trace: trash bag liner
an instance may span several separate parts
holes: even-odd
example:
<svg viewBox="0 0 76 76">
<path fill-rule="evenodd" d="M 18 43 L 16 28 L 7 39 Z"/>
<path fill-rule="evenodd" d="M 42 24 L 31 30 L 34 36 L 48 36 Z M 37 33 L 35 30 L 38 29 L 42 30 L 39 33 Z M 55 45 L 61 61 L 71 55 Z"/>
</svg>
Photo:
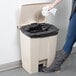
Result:
<svg viewBox="0 0 76 76">
<path fill-rule="evenodd" d="M 22 32 L 26 35 L 32 38 L 38 38 L 52 36 L 58 34 L 59 29 L 55 26 L 51 24 L 45 23 L 30 23 L 32 24 L 25 25 L 20 28 L 21 32 Z"/>
</svg>

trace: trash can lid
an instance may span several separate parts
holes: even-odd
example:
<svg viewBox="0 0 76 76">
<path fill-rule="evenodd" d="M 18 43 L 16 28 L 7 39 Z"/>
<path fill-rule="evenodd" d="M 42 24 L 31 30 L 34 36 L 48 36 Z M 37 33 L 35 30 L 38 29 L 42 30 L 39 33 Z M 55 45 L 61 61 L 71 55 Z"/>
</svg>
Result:
<svg viewBox="0 0 76 76">
<path fill-rule="evenodd" d="M 21 27 L 20 30 L 26 35 L 32 38 L 41 38 L 50 36 L 57 35 L 59 30 L 57 27 L 51 24 L 45 23 L 31 23 L 33 24 L 26 25 Z"/>
</svg>

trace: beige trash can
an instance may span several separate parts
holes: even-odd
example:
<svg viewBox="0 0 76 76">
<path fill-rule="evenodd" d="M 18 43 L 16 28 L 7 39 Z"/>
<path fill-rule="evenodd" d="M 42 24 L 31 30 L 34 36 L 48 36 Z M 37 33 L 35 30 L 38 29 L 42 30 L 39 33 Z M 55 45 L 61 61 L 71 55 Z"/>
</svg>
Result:
<svg viewBox="0 0 76 76">
<path fill-rule="evenodd" d="M 28 35 L 33 33 L 29 33 L 29 31 L 26 33 L 20 30 L 20 35 L 21 51 L 22 63 L 22 67 L 29 73 L 34 73 L 38 72 L 39 66 L 40 65 L 42 65 L 47 67 L 51 65 L 55 57 L 56 49 L 57 39 L 58 31 L 56 31 L 55 33 L 51 33 L 54 35 L 50 36 L 50 34 L 47 36 L 45 38 L 45 35 L 42 36 L 41 34 L 40 36 L 38 32 L 37 36 L 31 35 L 30 36 Z M 49 3 L 39 3 L 37 4 L 23 5 L 21 9 L 21 13 L 19 27 L 20 29 L 25 26 L 27 26 L 28 29 L 28 25 L 30 27 L 31 25 L 35 23 L 36 26 L 36 22 L 38 24 L 47 24 L 46 18 L 41 15 L 40 12 L 43 7 Z M 27 31 L 26 28 L 25 30 Z M 54 29 L 53 31 L 55 31 Z M 47 35 L 47 33 L 45 34 Z"/>
</svg>

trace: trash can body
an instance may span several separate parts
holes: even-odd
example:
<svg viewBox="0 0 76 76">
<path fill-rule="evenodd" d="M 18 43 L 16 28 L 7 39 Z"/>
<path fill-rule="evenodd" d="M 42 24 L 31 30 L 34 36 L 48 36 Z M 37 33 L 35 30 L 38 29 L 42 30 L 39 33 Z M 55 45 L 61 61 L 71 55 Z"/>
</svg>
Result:
<svg viewBox="0 0 76 76">
<path fill-rule="evenodd" d="M 54 59 L 56 51 L 56 47 L 57 39 L 58 30 L 55 26 L 45 23 L 33 23 L 31 24 L 26 26 L 26 25 L 22 27 L 20 32 L 21 42 L 21 48 L 22 60 L 22 64 L 25 69 L 30 73 L 34 73 L 39 71 L 38 70 L 39 64 L 44 64 L 42 65 L 47 67 L 51 65 Z M 48 25 L 50 26 L 48 29 Z M 38 32 L 37 30 L 38 28 Z"/>
<path fill-rule="evenodd" d="M 33 35 L 34 31 L 30 31 L 32 32 L 30 34 L 29 32 L 26 28 L 25 31 L 22 31 L 20 28 L 20 40 L 21 52 L 22 66 L 27 72 L 31 74 L 34 73 L 38 72 L 39 66 L 41 63 L 42 65 L 47 67 L 51 65 L 55 57 L 56 50 L 57 38 L 58 34 L 58 30 L 52 30 L 52 32 L 49 28 L 50 31 L 47 31 L 47 34 L 46 31 L 48 28 L 47 29 L 43 28 L 43 30 L 46 32 L 42 32 L 38 33 L 39 28 L 37 31 L 35 29 L 36 33 L 34 34 Z M 39 14 L 38 14 L 45 5 L 50 4 L 48 3 L 41 3 L 39 4 L 23 5 L 21 9 L 21 13 L 19 27 L 22 28 L 24 26 L 28 26 L 29 24 L 31 28 L 31 24 L 36 22 L 37 23 L 42 23 L 40 24 L 48 22 L 45 20 L 47 19 L 43 17 Z M 52 34 L 50 33 L 53 32 Z"/>
</svg>

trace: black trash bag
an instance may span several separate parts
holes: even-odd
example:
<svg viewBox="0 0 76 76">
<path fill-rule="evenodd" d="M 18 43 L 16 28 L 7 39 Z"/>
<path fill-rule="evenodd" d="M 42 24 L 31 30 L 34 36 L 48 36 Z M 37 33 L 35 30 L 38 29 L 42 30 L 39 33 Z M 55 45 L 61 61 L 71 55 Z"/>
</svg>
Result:
<svg viewBox="0 0 76 76">
<path fill-rule="evenodd" d="M 24 34 L 32 38 L 36 38 L 45 37 L 52 36 L 58 34 L 59 29 L 53 25 L 46 23 L 33 23 L 29 25 L 22 26 L 20 29 Z"/>
</svg>

